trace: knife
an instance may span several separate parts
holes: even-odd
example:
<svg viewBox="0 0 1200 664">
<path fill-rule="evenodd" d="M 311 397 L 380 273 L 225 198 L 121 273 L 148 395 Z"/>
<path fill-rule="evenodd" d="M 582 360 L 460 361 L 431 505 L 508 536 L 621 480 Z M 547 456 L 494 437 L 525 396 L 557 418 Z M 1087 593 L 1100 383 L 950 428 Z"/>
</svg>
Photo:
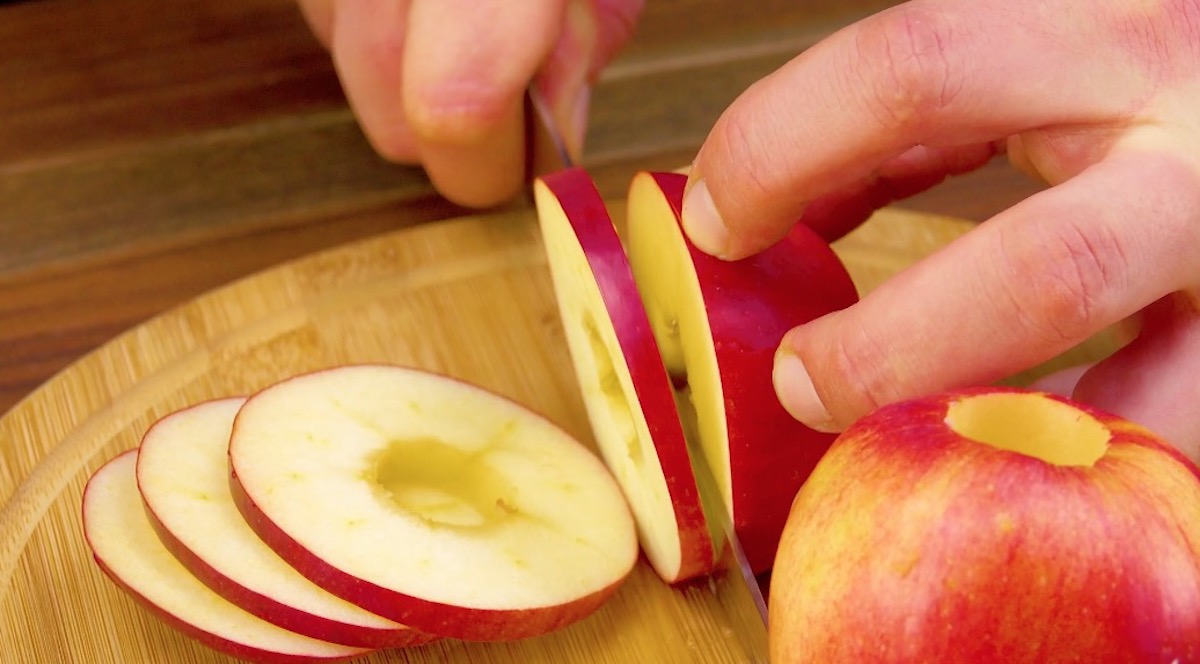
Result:
<svg viewBox="0 0 1200 664">
<path fill-rule="evenodd" d="M 564 138 L 542 93 L 532 85 L 528 90 L 525 99 L 526 148 L 527 182 L 531 182 L 537 176 L 571 168 L 576 165 Z"/>
<path fill-rule="evenodd" d="M 748 596 L 755 607 L 765 629 L 767 625 L 767 605 L 755 574 L 737 537 L 729 509 L 719 491 L 715 475 L 700 450 L 688 449 L 699 492 L 708 499 L 705 504 L 717 505 L 716 509 L 706 511 L 706 518 L 710 520 L 710 529 L 723 535 L 721 551 L 720 568 L 730 571 L 729 576 L 737 590 Z M 559 129 L 547 103 L 540 91 L 531 85 L 526 96 L 527 154 L 528 181 L 539 175 L 574 167 L 575 162 Z"/>
</svg>

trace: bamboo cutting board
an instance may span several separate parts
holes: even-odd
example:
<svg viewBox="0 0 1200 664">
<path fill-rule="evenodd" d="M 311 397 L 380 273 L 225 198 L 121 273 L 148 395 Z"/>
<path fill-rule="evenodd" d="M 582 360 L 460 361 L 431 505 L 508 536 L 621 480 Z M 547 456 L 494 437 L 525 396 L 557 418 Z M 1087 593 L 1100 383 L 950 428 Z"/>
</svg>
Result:
<svg viewBox="0 0 1200 664">
<path fill-rule="evenodd" d="M 0 420 L 0 655 L 3 662 L 220 662 L 229 660 L 164 626 L 124 595 L 95 567 L 81 533 L 79 497 L 89 474 L 117 452 L 137 446 L 141 434 L 155 419 L 177 408 L 209 398 L 248 393 L 288 375 L 340 363 L 385 362 L 419 366 L 474 382 L 532 407 L 590 445 L 591 438 L 556 311 L 547 267 L 532 211 L 464 218 L 384 235 L 287 264 L 222 288 L 123 334 L 49 381 Z M 617 595 L 594 617 L 546 637 L 505 644 L 436 643 L 408 651 L 386 651 L 364 658 L 363 662 L 740 662 L 765 660 L 764 633 L 749 602 L 733 593 L 720 578 L 675 589 L 662 584 L 643 562 Z M 888 210 L 836 245 L 862 292 L 968 229 L 967 222 Z"/>
</svg>

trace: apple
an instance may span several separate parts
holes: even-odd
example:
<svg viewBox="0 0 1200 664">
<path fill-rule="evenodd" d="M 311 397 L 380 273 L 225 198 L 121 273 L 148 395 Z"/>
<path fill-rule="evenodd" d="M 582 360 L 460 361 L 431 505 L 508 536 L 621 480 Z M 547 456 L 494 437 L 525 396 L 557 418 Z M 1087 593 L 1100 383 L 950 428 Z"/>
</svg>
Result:
<svg viewBox="0 0 1200 664">
<path fill-rule="evenodd" d="M 586 171 L 576 168 L 547 175 L 534 182 L 534 192 L 540 227 L 549 262 L 554 291 L 573 367 L 599 451 L 621 486 L 636 519 L 641 547 L 654 571 L 667 583 L 679 583 L 714 571 L 718 560 L 713 543 L 722 541 L 711 532 L 676 406 L 673 390 L 636 287 L 626 253 L 604 203 Z"/>
<path fill-rule="evenodd" d="M 203 402 L 170 414 L 153 424 L 142 438 L 137 461 L 137 483 L 151 520 L 164 544 L 194 575 L 230 601 L 265 620 L 313 638 L 362 647 L 401 647 L 427 642 L 434 638 L 373 614 L 329 593 L 298 573 L 262 541 L 246 523 L 234 502 L 229 481 L 228 448 L 233 421 L 245 398 L 236 397 Z"/>
<path fill-rule="evenodd" d="M 294 633 L 256 617 L 224 599 L 192 575 L 161 542 L 145 511 L 136 482 L 137 450 L 130 450 L 113 458 L 93 474 L 85 488 L 82 504 L 82 516 L 85 536 L 101 569 L 119 586 L 169 625 L 214 649 L 244 659 L 263 662 L 302 662 L 343 660 L 367 653 L 368 649 L 329 643 Z"/>
<path fill-rule="evenodd" d="M 683 233 L 680 216 L 686 178 L 683 174 L 641 172 L 634 177 L 628 195 L 627 234 L 631 267 L 667 369 L 680 387 L 680 412 L 716 479 L 720 497 L 754 572 L 770 569 L 793 498 L 835 437 L 808 428 L 791 417 L 777 400 L 772 381 L 774 355 L 784 335 L 792 328 L 854 303 L 858 295 L 849 274 L 832 249 L 810 229 L 799 225 L 784 239 L 755 256 L 737 261 L 724 261 L 699 251 Z"/>
<path fill-rule="evenodd" d="M 461 639 L 499 641 L 540 635 L 587 617 L 612 595 L 632 571 L 638 551 L 633 518 L 610 472 L 591 451 L 541 416 L 503 397 L 449 377 L 397 366 L 347 365 L 292 377 L 257 392 L 242 405 L 235 419 L 229 447 L 233 492 L 240 511 L 257 534 L 288 563 L 324 589 L 374 613 L 429 634 Z"/>
<path fill-rule="evenodd" d="M 770 588 L 770 653 L 772 662 L 1200 662 L 1200 470 L 1176 449 L 1140 426 L 1061 397 L 1026 390 L 994 387 L 955 391 L 886 406 L 858 421 L 839 437 L 795 499 L 780 546 Z"/>
</svg>

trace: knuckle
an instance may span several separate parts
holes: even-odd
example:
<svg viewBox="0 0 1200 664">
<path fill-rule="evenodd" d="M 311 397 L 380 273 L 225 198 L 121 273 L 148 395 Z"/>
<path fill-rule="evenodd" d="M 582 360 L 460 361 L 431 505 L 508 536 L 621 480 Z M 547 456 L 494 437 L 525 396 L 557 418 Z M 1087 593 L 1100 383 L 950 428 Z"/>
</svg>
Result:
<svg viewBox="0 0 1200 664">
<path fill-rule="evenodd" d="M 1042 233 L 1012 233 L 1003 244 L 1006 269 L 1012 278 L 1003 280 L 1020 331 L 1046 344 L 1063 347 L 1074 344 L 1106 323 L 1107 309 L 1104 304 L 1108 293 L 1118 292 L 1128 285 L 1128 261 L 1121 242 L 1101 225 L 1085 228 L 1076 223 L 1064 223 Z"/>
<path fill-rule="evenodd" d="M 848 422 L 900 398 L 899 381 L 893 374 L 895 354 L 879 339 L 867 334 L 862 327 L 856 327 L 852 333 L 835 336 L 828 355 L 829 384 L 835 386 L 841 397 L 828 405 L 837 419 Z"/>
<path fill-rule="evenodd" d="M 723 120 L 715 157 L 720 166 L 709 171 L 714 174 L 723 173 L 725 178 L 736 179 L 736 185 L 728 188 L 726 195 L 736 194 L 737 199 L 744 201 L 769 201 L 773 193 L 772 183 L 774 179 L 769 163 L 773 161 L 761 148 L 762 144 L 761 131 L 766 123 L 756 121 L 745 113 L 731 112 Z M 742 207 L 734 201 L 727 201 L 735 207 Z M 738 210 L 724 210 L 735 214 Z M 753 203 L 745 206 L 754 209 Z M 741 216 L 734 214 L 733 219 Z"/>
<path fill-rule="evenodd" d="M 856 42 L 859 66 L 853 68 L 857 73 L 871 109 L 881 124 L 890 128 L 919 126 L 951 104 L 962 90 L 964 77 L 951 52 L 955 39 L 954 31 L 947 18 L 935 12 L 918 10 L 910 7 L 902 7 L 896 10 L 879 14 L 875 20 L 864 22 L 858 32 Z"/>
</svg>

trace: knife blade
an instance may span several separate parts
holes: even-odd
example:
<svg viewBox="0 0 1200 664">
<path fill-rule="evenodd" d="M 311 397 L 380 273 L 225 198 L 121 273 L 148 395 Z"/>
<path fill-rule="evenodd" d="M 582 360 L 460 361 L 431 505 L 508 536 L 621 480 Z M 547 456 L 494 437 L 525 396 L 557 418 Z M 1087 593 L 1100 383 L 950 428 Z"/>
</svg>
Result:
<svg viewBox="0 0 1200 664">
<path fill-rule="evenodd" d="M 549 106 L 542 93 L 536 87 L 530 86 L 526 96 L 525 111 L 527 146 L 527 181 L 531 182 L 536 176 L 574 167 L 575 163 L 568 148 L 564 137 L 557 125 Z"/>
<path fill-rule="evenodd" d="M 710 531 L 723 535 L 724 541 L 715 543 L 720 545 L 720 567 L 731 572 L 730 576 L 738 590 L 747 595 L 757 611 L 765 630 L 767 623 L 767 605 L 756 576 L 738 539 L 729 508 L 722 497 L 713 470 L 699 449 L 690 449 L 689 454 L 697 484 L 697 490 L 706 498 L 705 504 L 718 506 L 706 512 L 706 518 L 710 520 Z M 575 163 L 547 102 L 539 90 L 531 85 L 526 96 L 527 146 L 529 181 L 539 175 L 574 167 Z"/>
<path fill-rule="evenodd" d="M 718 507 L 705 514 L 707 519 L 715 520 L 724 537 L 720 568 L 737 571 L 732 577 L 741 582 L 741 587 L 748 596 L 758 613 L 764 628 L 768 625 L 768 607 L 758 581 L 737 536 L 729 510 L 721 496 L 715 476 L 703 453 L 697 450 L 690 454 L 698 488 L 702 495 L 713 497 L 711 503 Z"/>
</svg>

